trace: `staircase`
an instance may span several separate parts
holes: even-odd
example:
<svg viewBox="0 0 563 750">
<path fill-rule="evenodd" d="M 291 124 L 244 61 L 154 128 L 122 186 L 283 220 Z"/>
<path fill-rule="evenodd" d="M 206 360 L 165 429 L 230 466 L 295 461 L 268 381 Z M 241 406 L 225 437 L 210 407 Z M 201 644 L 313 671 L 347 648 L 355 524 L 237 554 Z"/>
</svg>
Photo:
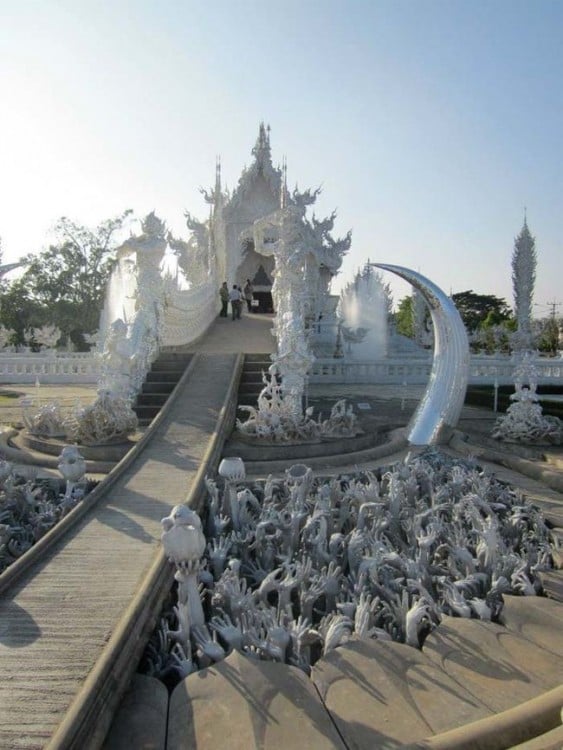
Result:
<svg viewBox="0 0 563 750">
<path fill-rule="evenodd" d="M 264 387 L 262 379 L 262 373 L 267 373 L 269 367 L 272 363 L 269 353 L 262 354 L 245 354 L 243 369 L 239 383 L 238 396 L 238 406 L 243 405 L 256 406 L 258 396 Z"/>
<path fill-rule="evenodd" d="M 151 369 L 147 375 L 141 391 L 138 395 L 133 410 L 138 418 L 139 426 L 147 426 L 158 413 L 162 407 L 180 379 L 193 355 L 192 353 L 161 352 L 157 359 L 153 363 Z"/>
</svg>

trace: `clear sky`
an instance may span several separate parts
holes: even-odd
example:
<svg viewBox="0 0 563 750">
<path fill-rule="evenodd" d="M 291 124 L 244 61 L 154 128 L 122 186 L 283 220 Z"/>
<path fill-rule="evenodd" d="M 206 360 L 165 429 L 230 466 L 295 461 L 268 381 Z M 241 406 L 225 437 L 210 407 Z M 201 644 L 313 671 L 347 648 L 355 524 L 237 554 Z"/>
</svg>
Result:
<svg viewBox="0 0 563 750">
<path fill-rule="evenodd" d="M 339 279 L 345 282 L 366 259 L 402 265 L 419 270 L 448 292 L 468 289 L 512 298 L 510 261 L 515 237 L 521 229 L 525 209 L 538 254 L 535 303 L 563 302 L 563 2 L 559 0 L 229 0 L 94 0 L 0 0 L 0 229 L 5 263 L 49 244 L 51 227 L 61 215 L 92 226 L 131 207 L 140 218 L 153 209 L 177 235 L 186 236 L 184 209 L 204 219 L 208 210 L 197 188 L 213 184 L 216 153 L 222 156 L 224 182 L 233 187 L 250 155 L 261 119 L 270 124 L 274 163 L 287 156 L 289 184 L 324 187 L 316 209 L 319 217 L 338 209 L 335 235 L 353 229 L 353 243 Z M 396 297 L 408 292 L 406 287 L 393 283 Z"/>
</svg>

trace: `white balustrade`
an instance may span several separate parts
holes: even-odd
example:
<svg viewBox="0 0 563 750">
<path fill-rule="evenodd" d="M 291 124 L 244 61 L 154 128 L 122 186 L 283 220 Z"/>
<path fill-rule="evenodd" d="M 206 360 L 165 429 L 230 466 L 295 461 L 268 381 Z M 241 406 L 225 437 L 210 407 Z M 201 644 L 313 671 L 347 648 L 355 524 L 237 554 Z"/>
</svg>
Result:
<svg viewBox="0 0 563 750">
<path fill-rule="evenodd" d="M 402 357 L 373 361 L 348 361 L 344 359 L 317 359 L 312 366 L 309 379 L 311 383 L 322 383 L 425 384 L 430 374 L 432 364 L 430 359 L 411 359 Z M 469 373 L 469 383 L 473 385 L 492 385 L 496 382 L 500 385 L 512 385 L 514 381 L 514 362 L 509 358 L 474 355 L 470 358 Z M 563 384 L 563 358 L 551 359 L 538 357 L 533 361 L 537 371 L 539 384 Z"/>
<path fill-rule="evenodd" d="M 97 382 L 99 374 L 99 361 L 96 355 L 89 353 L 60 353 L 6 354 L 0 353 L 0 383 L 35 383 L 38 379 L 41 384 L 55 384 L 74 383 L 93 384 Z"/>
<path fill-rule="evenodd" d="M 74 383 L 95 384 L 99 376 L 99 361 L 96 355 L 91 353 L 49 353 L 24 354 L 0 353 L 0 383 L 35 383 L 38 377 L 41 384 Z M 401 357 L 374 361 L 365 361 L 327 358 L 314 361 L 309 379 L 311 383 L 390 383 L 423 384 L 427 382 L 431 368 L 431 359 L 412 359 Z M 214 296 L 200 304 L 199 289 L 183 296 L 184 308 L 168 307 L 166 311 L 163 342 L 167 346 L 187 344 L 203 334 L 217 313 L 217 304 Z M 500 385 L 512 385 L 514 381 L 514 364 L 510 358 L 474 354 L 469 361 L 469 383 L 475 385 L 492 385 L 496 381 Z M 534 361 L 539 384 L 563 384 L 563 358 L 549 358 L 537 357 Z"/>
</svg>

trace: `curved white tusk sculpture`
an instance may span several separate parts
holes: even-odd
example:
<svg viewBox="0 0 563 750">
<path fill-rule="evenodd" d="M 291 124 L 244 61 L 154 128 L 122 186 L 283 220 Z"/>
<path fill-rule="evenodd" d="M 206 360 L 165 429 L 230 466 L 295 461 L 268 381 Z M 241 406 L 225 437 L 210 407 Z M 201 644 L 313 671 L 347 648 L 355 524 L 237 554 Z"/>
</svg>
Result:
<svg viewBox="0 0 563 750">
<path fill-rule="evenodd" d="M 429 307 L 434 328 L 434 355 L 432 368 L 426 392 L 408 426 L 408 440 L 413 445 L 428 445 L 446 442 L 457 423 L 464 401 L 468 379 L 469 355 L 469 347 L 466 331 L 458 311 L 453 302 L 440 288 L 419 273 L 401 266 L 377 263 L 371 265 L 396 274 L 404 279 L 421 292 Z"/>
</svg>

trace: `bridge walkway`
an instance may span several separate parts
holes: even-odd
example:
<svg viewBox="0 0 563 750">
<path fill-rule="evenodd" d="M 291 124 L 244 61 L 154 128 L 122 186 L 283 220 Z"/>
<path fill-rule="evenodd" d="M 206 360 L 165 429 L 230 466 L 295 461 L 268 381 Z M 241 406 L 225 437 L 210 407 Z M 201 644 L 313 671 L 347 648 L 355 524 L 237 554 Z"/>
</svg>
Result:
<svg viewBox="0 0 563 750">
<path fill-rule="evenodd" d="M 150 630 L 155 622 L 140 624 L 128 636 L 134 643 L 118 642 L 120 624 L 133 609 L 159 611 L 138 601 L 139 591 L 151 574 L 156 590 L 159 577 L 171 575 L 159 549 L 160 521 L 174 505 L 185 501 L 193 485 L 201 479 L 200 466 L 208 460 L 211 441 L 216 440 L 219 418 L 229 400 L 240 358 L 234 353 L 203 353 L 194 356 L 176 389 L 172 406 L 162 412 L 142 447 L 91 509 L 14 581 L 0 587 L 0 748 L 34 750 L 45 747 L 87 748 L 95 738 L 72 733 L 92 731 L 86 716 L 96 716 L 95 728 L 103 738 L 108 704 L 114 710 L 126 686 L 121 684 L 124 674 L 129 678 L 136 665 L 135 642 L 143 644 L 142 633 Z M 85 705 L 94 691 L 97 705 Z M 100 671 L 103 661 L 110 672 L 104 676 Z M 122 652 L 129 654 L 130 663 L 123 664 Z M 90 690 L 99 681 L 99 691 Z"/>
</svg>

